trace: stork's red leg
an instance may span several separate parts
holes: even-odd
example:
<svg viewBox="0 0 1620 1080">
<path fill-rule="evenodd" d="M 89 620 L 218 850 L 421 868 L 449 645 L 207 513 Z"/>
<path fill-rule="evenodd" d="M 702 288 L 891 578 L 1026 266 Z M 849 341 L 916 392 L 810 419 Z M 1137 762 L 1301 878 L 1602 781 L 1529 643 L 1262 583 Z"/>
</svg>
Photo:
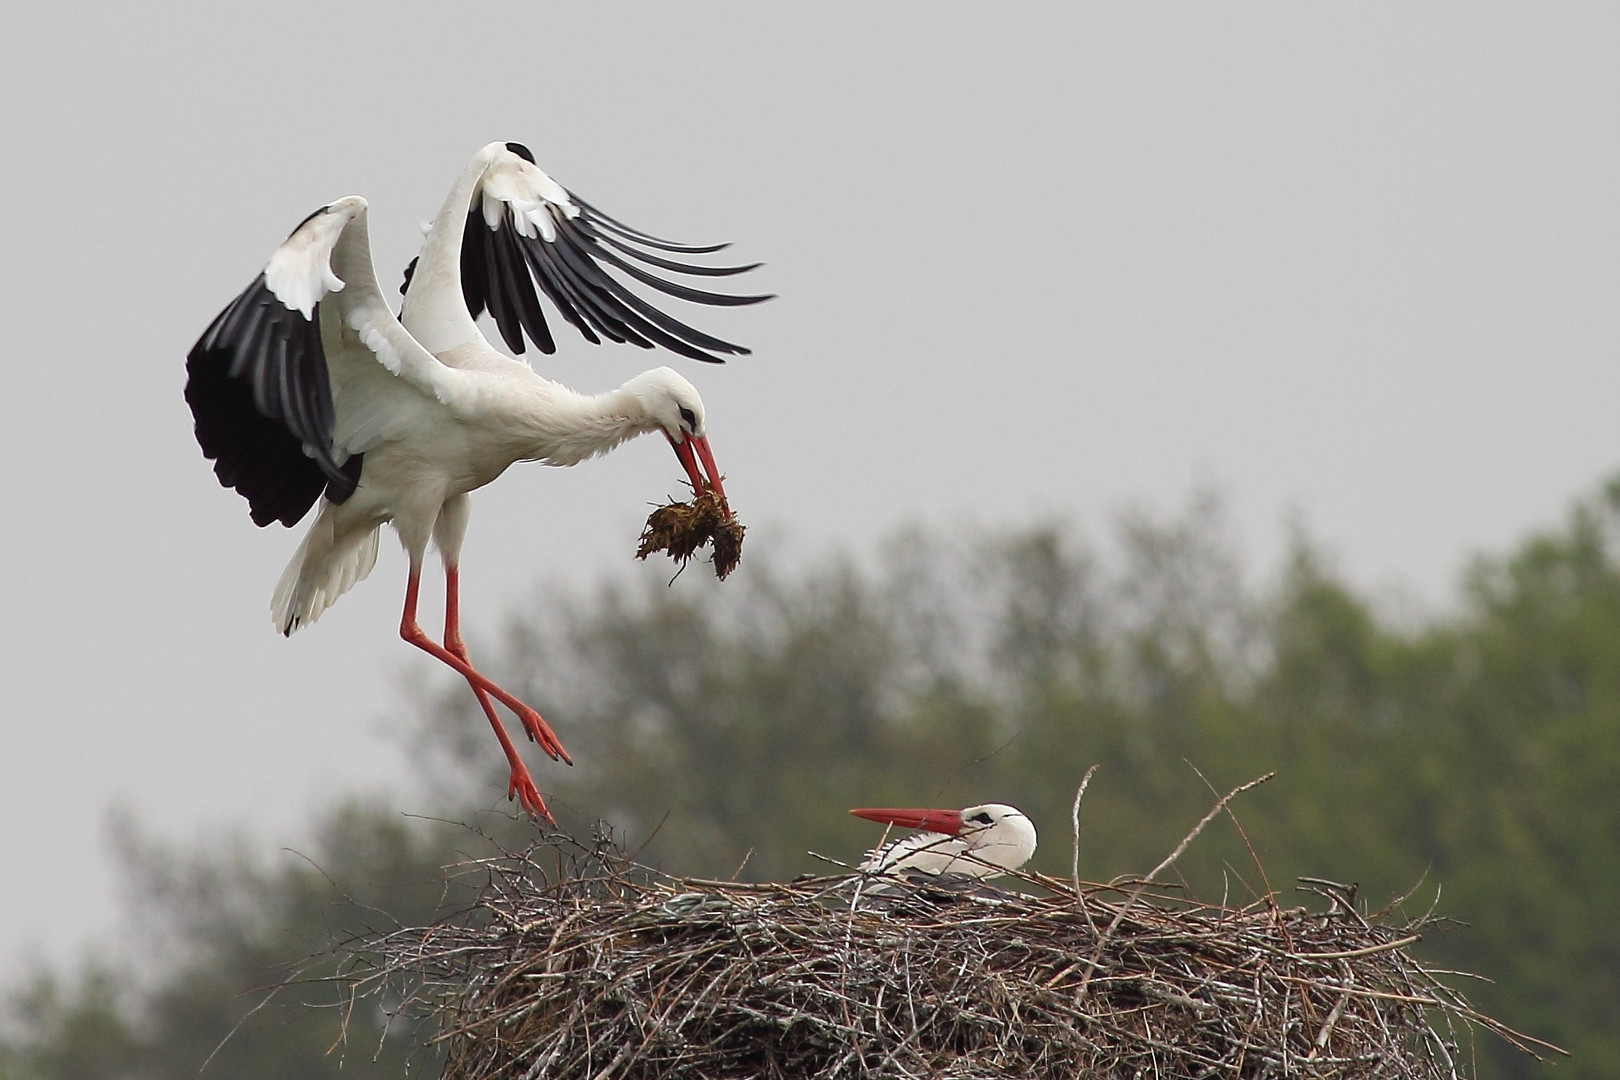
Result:
<svg viewBox="0 0 1620 1080">
<path fill-rule="evenodd" d="M 508 736 L 487 693 L 476 683 L 469 680 L 469 684 L 492 727 L 509 762 L 510 772 L 508 794 L 509 800 L 515 797 L 530 816 L 542 818 L 552 824 L 556 824 L 534 783 L 531 775 Z M 445 647 L 458 658 L 469 663 L 467 652 L 459 631 L 457 576 L 455 567 L 447 567 L 446 624 L 444 638 Z"/>
<path fill-rule="evenodd" d="M 509 776 L 508 799 L 516 798 L 526 813 L 533 817 L 543 818 L 547 823 L 555 823 L 528 770 L 501 724 L 487 695 L 480 689 L 474 689 L 509 763 Z"/>
<path fill-rule="evenodd" d="M 497 685 L 475 669 L 470 662 L 431 640 L 420 628 L 415 618 L 419 588 L 419 570 L 413 566 L 410 572 L 400 630 L 403 639 L 434 656 L 463 675 L 476 690 L 481 689 L 513 710 L 530 734 L 553 759 L 573 764 L 559 741 L 536 711 Z"/>
<path fill-rule="evenodd" d="M 459 630 L 459 568 L 453 563 L 446 566 L 446 594 L 444 643 L 447 649 L 471 667 L 471 663 Z M 559 757 L 571 763 L 559 740 L 536 710 L 528 708 L 517 713 L 531 742 L 539 742 L 555 760 Z M 468 680 L 487 712 L 491 709 L 486 694 L 476 681 Z"/>
</svg>

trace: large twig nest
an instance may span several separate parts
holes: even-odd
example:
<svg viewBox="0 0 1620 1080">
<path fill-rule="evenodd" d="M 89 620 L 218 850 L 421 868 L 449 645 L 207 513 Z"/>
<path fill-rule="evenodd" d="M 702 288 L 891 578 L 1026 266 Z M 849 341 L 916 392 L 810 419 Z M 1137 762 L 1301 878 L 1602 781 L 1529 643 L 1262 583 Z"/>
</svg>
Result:
<svg viewBox="0 0 1620 1080">
<path fill-rule="evenodd" d="M 877 898 L 872 878 L 853 873 L 768 886 L 671 878 L 629 863 L 604 840 L 590 850 L 556 839 L 470 866 L 487 879 L 476 907 L 435 926 L 402 930 L 367 944 L 369 969 L 351 978 L 356 992 L 381 991 L 437 1018 L 448 1080 L 691 1078 L 976 1077 L 1383 1077 L 1407 1079 L 1466 1076 L 1471 1053 L 1459 1044 L 1479 1026 L 1530 1052 L 1546 1047 L 1480 1014 L 1408 951 L 1430 919 L 1384 924 L 1358 914 L 1336 887 L 1316 883 L 1327 909 L 1282 908 L 1271 895 L 1238 909 L 1187 902 L 1148 885 L 1081 885 L 1037 875 L 1013 875 L 1012 889 L 955 891 L 908 883 Z"/>
</svg>

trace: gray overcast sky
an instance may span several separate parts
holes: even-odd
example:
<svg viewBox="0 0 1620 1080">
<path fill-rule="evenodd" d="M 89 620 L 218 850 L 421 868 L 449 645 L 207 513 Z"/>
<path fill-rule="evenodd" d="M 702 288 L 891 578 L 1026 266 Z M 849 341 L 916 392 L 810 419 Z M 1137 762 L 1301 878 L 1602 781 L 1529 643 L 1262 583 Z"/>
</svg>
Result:
<svg viewBox="0 0 1620 1080">
<path fill-rule="evenodd" d="M 298 535 L 251 527 L 244 501 L 218 487 L 196 448 L 181 392 L 186 349 L 303 215 L 345 193 L 366 195 L 381 276 L 390 281 L 470 154 L 492 138 L 528 142 L 545 169 L 615 216 L 665 236 L 733 240 L 780 299 L 755 309 L 700 313 L 699 324 L 757 350 L 719 370 L 675 360 L 705 393 L 715 451 L 755 543 L 809 555 L 835 544 L 863 550 L 902 520 L 967 516 L 989 524 L 1071 514 L 1095 532 L 1125 502 L 1172 508 L 1202 479 L 1221 486 L 1257 562 L 1273 557 L 1296 509 L 1358 582 L 1444 603 L 1469 553 L 1502 549 L 1594 486 L 1616 463 L 1620 364 L 1620 7 L 1611 3 L 977 4 L 182 4 L 159 0 L 96 10 L 38 3 L 7 14 L 0 44 L 6 394 L 4 725 L 0 767 L 0 957 L 48 933 L 60 949 L 109 924 L 114 908 L 104 838 L 109 814 L 133 814 L 170 839 L 247 823 L 268 853 L 297 840 L 303 815 L 337 789 L 385 786 L 407 766 L 383 730 L 433 664 L 396 639 L 405 563 L 391 539 L 371 580 L 290 642 L 271 634 L 268 595 Z M 668 573 L 629 558 L 648 503 L 674 491 L 680 474 L 666 447 L 648 439 L 572 471 L 519 466 L 474 500 L 465 601 L 474 648 L 541 579 Z M 599 391 L 656 362 L 640 350 L 567 341 L 543 371 Z"/>
</svg>

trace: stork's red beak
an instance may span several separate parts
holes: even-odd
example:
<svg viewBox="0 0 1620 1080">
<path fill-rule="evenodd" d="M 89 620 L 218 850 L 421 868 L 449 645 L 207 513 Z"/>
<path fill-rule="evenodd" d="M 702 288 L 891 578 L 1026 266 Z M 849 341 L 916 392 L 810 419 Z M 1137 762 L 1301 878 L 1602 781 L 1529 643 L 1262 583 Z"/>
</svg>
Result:
<svg viewBox="0 0 1620 1080">
<path fill-rule="evenodd" d="M 930 831 L 956 836 L 961 830 L 963 822 L 960 810 L 935 809 L 860 808 L 849 811 L 853 816 L 880 823 Z"/>
<path fill-rule="evenodd" d="M 702 436 L 689 436 L 677 442 L 673 437 L 669 437 L 672 446 L 687 474 L 695 495 L 701 494 L 706 488 L 711 488 L 724 505 L 725 499 L 720 473 L 716 465 L 706 437 Z M 701 460 L 702 471 L 698 468 Z"/>
</svg>

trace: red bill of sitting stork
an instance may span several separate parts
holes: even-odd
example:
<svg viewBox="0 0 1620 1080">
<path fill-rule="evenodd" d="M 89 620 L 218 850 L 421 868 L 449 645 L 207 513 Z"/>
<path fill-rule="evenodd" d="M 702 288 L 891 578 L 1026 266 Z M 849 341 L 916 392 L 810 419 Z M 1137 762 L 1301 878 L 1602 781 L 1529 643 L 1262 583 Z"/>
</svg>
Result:
<svg viewBox="0 0 1620 1080">
<path fill-rule="evenodd" d="M 586 395 L 546 379 L 491 345 L 474 321 L 487 310 L 512 353 L 525 352 L 524 335 L 545 354 L 556 350 L 540 297 L 593 344 L 608 339 L 713 362 L 749 351 L 679 322 L 627 287 L 609 269 L 682 300 L 721 305 L 752 304 L 768 296 L 716 293 L 667 279 L 654 271 L 713 276 L 740 273 L 759 265 L 715 266 L 676 260 L 671 254 L 707 254 L 725 247 L 677 245 L 628 227 L 572 194 L 537 167 L 527 147 L 493 142 L 478 152 L 449 194 L 406 275 L 403 308 L 395 318 L 372 266 L 365 199 L 345 197 L 309 215 L 272 254 L 264 270 L 209 326 L 188 355 L 186 391 L 198 440 L 221 482 L 247 498 L 254 523 L 295 525 L 314 507 L 317 513 L 272 595 L 273 626 L 286 635 L 313 621 L 375 565 L 381 526 L 392 523 L 410 559 L 400 634 L 465 677 L 494 729 L 510 766 L 509 792 L 532 817 L 551 817 L 491 700 L 501 701 L 554 761 L 570 759 L 539 713 L 480 673 L 470 661 L 459 630 L 458 565 L 469 514 L 469 494 L 521 460 L 565 466 L 605 453 L 636 436 L 659 431 L 670 442 L 695 492 L 724 493 L 708 442 L 704 404 L 692 384 L 667 366 L 647 371 L 606 394 Z M 416 623 L 420 574 L 430 541 L 440 550 L 447 582 L 443 644 L 431 640 Z"/>
<path fill-rule="evenodd" d="M 898 877 L 914 872 L 937 876 L 947 874 L 980 879 L 994 877 L 1021 867 L 1035 852 L 1037 836 L 1030 818 L 1008 804 L 988 803 L 957 810 L 871 808 L 851 809 L 850 814 L 878 823 L 920 830 L 871 851 L 860 868 L 863 872 Z"/>
</svg>

